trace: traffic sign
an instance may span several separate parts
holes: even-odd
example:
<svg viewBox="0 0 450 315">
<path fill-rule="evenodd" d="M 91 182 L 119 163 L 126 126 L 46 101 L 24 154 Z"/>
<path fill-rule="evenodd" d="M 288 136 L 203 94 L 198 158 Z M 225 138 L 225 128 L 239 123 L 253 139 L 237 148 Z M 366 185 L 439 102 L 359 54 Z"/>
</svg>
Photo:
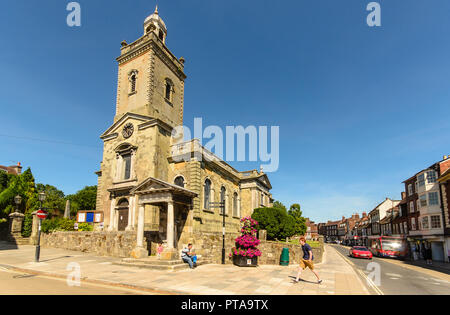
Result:
<svg viewBox="0 0 450 315">
<path fill-rule="evenodd" d="M 38 210 L 36 214 L 39 219 L 43 220 L 47 218 L 48 214 L 46 211 L 42 210 Z"/>
</svg>

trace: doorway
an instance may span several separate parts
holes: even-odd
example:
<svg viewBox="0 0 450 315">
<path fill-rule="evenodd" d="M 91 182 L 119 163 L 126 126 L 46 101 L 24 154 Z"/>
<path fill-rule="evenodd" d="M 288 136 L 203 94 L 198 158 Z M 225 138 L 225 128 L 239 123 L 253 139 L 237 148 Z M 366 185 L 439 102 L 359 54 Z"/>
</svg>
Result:
<svg viewBox="0 0 450 315">
<path fill-rule="evenodd" d="M 125 231 L 125 230 L 128 225 L 129 204 L 129 203 L 127 199 L 121 199 L 117 207 L 118 215 L 118 231 Z"/>
</svg>

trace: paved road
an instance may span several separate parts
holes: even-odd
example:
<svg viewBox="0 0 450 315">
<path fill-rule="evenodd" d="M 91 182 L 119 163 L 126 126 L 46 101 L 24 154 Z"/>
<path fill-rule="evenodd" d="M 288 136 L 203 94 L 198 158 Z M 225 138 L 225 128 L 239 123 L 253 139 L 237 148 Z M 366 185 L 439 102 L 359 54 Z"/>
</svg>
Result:
<svg viewBox="0 0 450 315">
<path fill-rule="evenodd" d="M 133 290 L 130 290 L 110 287 L 101 285 L 94 285 L 82 283 L 80 287 L 71 287 L 67 285 L 66 280 L 25 274 L 7 270 L 0 268 L 0 295 L 118 295 L 139 294 Z"/>
<path fill-rule="evenodd" d="M 412 270 L 386 261 L 386 258 L 381 258 L 375 257 L 371 260 L 367 260 L 354 258 L 348 256 L 349 251 L 349 247 L 337 245 L 332 245 L 340 253 L 353 263 L 354 267 L 362 271 L 368 276 L 373 270 L 367 271 L 368 264 L 372 262 L 378 263 L 381 276 L 379 284 L 377 287 L 383 294 L 390 295 L 434 295 L 441 294 L 450 295 L 450 282 L 430 275 L 426 273 Z M 375 289 L 371 288 L 372 293 L 376 293 Z"/>
</svg>

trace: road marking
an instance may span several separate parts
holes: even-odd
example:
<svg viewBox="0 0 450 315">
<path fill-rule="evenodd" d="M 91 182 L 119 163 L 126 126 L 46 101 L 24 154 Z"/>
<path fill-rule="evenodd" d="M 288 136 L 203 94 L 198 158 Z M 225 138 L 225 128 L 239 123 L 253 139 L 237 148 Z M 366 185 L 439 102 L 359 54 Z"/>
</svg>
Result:
<svg viewBox="0 0 450 315">
<path fill-rule="evenodd" d="M 356 269 L 362 276 L 362 277 L 366 279 L 368 285 L 373 288 L 374 291 L 379 295 L 384 295 L 384 294 L 375 284 L 363 271 L 357 268 L 353 262 L 352 262 L 346 257 L 336 249 L 336 251 L 340 256 L 344 258 L 344 260 L 356 268 Z"/>
<path fill-rule="evenodd" d="M 403 277 L 399 274 L 390 273 L 386 273 L 386 275 L 392 277 L 396 277 L 400 278 Z"/>
</svg>

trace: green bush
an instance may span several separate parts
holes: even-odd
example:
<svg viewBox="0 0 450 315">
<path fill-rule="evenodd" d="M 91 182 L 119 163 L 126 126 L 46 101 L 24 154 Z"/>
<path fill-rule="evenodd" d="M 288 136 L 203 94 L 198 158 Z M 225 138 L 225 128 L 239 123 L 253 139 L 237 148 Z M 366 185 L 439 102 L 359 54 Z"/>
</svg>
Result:
<svg viewBox="0 0 450 315">
<path fill-rule="evenodd" d="M 44 233 L 51 233 L 57 231 L 74 231 L 74 228 L 75 220 L 71 220 L 67 218 L 55 218 L 47 220 L 43 220 L 41 226 L 41 231 Z"/>
<path fill-rule="evenodd" d="M 251 217 L 259 223 L 258 230 L 266 230 L 268 240 L 283 240 L 296 234 L 296 224 L 295 220 L 292 216 L 288 215 L 286 209 L 276 208 L 271 208 L 267 207 L 265 208 L 261 208 L 255 209 Z"/>
<path fill-rule="evenodd" d="M 93 226 L 88 223 L 79 223 L 78 226 L 78 231 L 93 231 Z"/>
<path fill-rule="evenodd" d="M 25 216 L 23 224 L 22 232 L 22 236 L 26 238 L 31 236 L 32 230 L 33 219 L 33 215 L 29 213 L 28 212 Z"/>
</svg>

